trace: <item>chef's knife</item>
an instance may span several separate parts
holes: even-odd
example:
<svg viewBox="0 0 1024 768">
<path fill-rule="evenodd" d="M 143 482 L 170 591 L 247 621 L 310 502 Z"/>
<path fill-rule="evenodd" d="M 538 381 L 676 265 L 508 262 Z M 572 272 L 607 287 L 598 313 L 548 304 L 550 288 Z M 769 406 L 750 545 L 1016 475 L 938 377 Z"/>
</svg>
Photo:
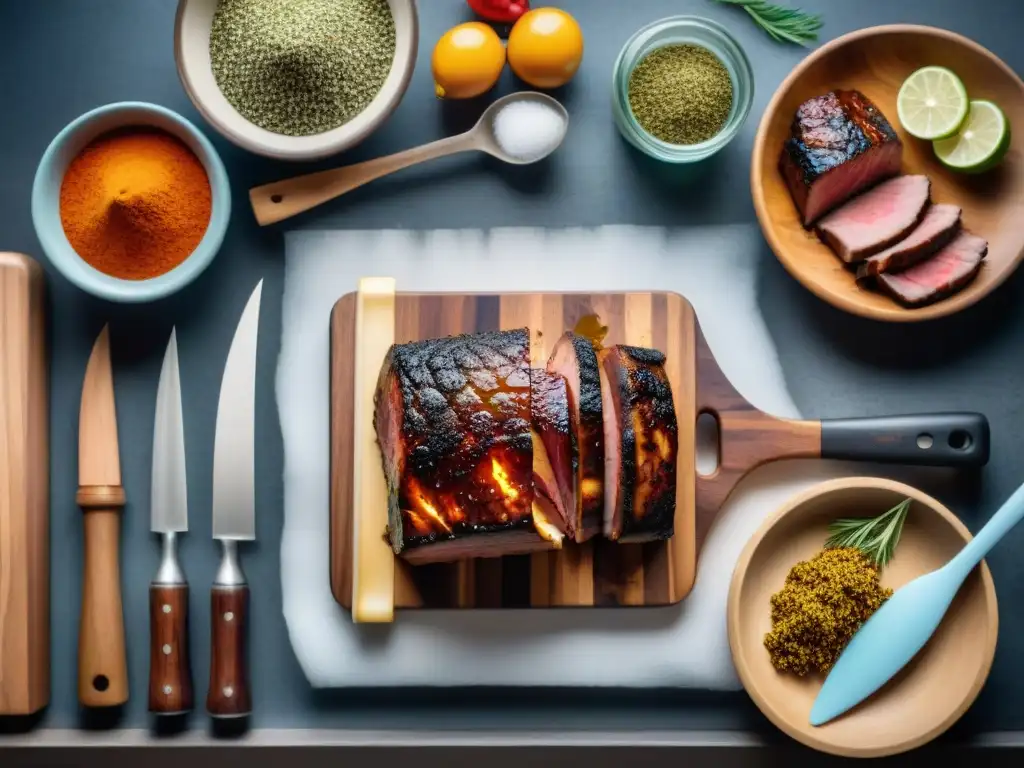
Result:
<svg viewBox="0 0 1024 768">
<path fill-rule="evenodd" d="M 238 558 L 237 542 L 255 540 L 254 434 L 255 373 L 262 279 L 249 298 L 238 324 L 226 361 L 221 384 L 215 430 L 213 482 L 213 537 L 222 543 L 222 559 L 212 588 L 211 605 L 212 647 L 207 709 L 214 717 L 240 717 L 250 713 L 251 706 L 246 643 L 249 588 Z"/>
<path fill-rule="evenodd" d="M 157 390 L 151 484 L 151 531 L 162 536 L 162 559 L 150 586 L 150 652 L 149 711 L 159 715 L 183 714 L 193 708 L 193 693 L 190 664 L 188 611 L 189 593 L 188 583 L 177 557 L 177 535 L 188 530 L 184 431 L 176 334 L 173 328 L 164 356 Z"/>
<path fill-rule="evenodd" d="M 79 487 L 76 500 L 83 511 L 84 559 L 78 654 L 78 696 L 81 704 L 90 707 L 117 706 L 128 700 L 127 670 L 119 562 L 119 542 L 120 512 L 125 503 L 120 472 L 116 415 L 108 327 L 104 326 L 94 344 L 85 372 L 80 407 L 79 438 Z"/>
</svg>

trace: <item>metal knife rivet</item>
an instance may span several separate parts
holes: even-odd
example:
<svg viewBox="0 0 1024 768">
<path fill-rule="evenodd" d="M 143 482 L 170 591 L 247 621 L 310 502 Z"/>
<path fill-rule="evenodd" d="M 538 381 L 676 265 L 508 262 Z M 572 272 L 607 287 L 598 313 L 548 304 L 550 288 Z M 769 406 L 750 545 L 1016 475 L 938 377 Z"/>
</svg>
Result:
<svg viewBox="0 0 1024 768">
<path fill-rule="evenodd" d="M 231 686 L 225 686 L 223 689 L 223 694 L 229 698 L 233 696 L 234 691 Z"/>
<path fill-rule="evenodd" d="M 172 649 L 171 645 L 169 644 L 165 644 L 162 646 L 162 650 L 165 655 L 169 655 L 171 653 Z"/>
<path fill-rule="evenodd" d="M 163 692 L 168 695 L 172 693 L 173 688 L 169 685 L 165 685 L 163 688 Z"/>
<path fill-rule="evenodd" d="M 233 620 L 234 616 L 233 612 L 229 611 L 223 614 L 223 617 L 225 621 L 229 622 Z"/>
<path fill-rule="evenodd" d="M 167 614 L 171 613 L 171 605 L 169 604 L 164 604 L 163 603 L 162 610 L 165 614 Z"/>
</svg>

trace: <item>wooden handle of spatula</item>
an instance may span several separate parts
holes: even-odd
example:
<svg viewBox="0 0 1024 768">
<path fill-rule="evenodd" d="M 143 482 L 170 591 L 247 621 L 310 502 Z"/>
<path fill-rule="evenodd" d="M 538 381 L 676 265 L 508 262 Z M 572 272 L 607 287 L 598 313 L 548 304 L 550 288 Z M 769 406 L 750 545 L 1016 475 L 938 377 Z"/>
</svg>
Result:
<svg viewBox="0 0 1024 768">
<path fill-rule="evenodd" d="M 119 541 L 120 509 L 115 504 L 124 500 L 123 489 L 112 487 L 108 489 L 83 488 L 79 490 L 78 501 L 83 508 L 84 534 L 84 565 L 78 651 L 78 692 L 80 704 L 89 707 L 117 706 L 126 702 L 129 695 L 119 561 Z M 111 506 L 97 506 L 104 500 L 111 502 Z"/>
</svg>

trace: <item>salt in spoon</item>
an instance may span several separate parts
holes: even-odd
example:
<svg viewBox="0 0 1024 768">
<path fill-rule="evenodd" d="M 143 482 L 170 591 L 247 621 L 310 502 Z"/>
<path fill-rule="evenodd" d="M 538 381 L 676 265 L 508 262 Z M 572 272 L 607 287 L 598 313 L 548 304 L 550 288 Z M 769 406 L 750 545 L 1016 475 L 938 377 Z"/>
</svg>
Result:
<svg viewBox="0 0 1024 768">
<path fill-rule="evenodd" d="M 507 163 L 521 165 L 537 162 L 550 154 L 562 143 L 568 126 L 568 113 L 556 99 L 541 93 L 529 91 L 510 94 L 496 101 L 487 108 L 472 129 L 466 132 L 387 156 L 339 168 L 304 175 L 256 187 L 250 190 L 250 200 L 258 223 L 263 226 L 279 222 L 311 209 L 380 177 L 422 162 L 470 150 L 483 151 Z M 524 159 L 510 154 L 503 150 L 495 135 L 494 122 L 499 111 L 513 102 L 529 102 L 545 104 L 557 112 L 561 120 L 561 135 L 544 153 Z"/>
<path fill-rule="evenodd" d="M 985 556 L 1024 516 L 1024 484 L 1009 498 L 975 537 L 947 564 L 906 584 L 882 605 L 854 635 L 827 677 L 813 705 L 810 716 L 810 725 L 823 725 L 857 705 L 880 688 L 911 660 L 933 635 L 966 577 Z"/>
</svg>

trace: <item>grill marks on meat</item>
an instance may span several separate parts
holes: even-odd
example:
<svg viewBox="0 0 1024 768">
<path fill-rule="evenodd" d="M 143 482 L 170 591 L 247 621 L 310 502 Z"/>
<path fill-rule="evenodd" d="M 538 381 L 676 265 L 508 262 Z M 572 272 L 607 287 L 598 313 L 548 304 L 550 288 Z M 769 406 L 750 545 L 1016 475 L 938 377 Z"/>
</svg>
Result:
<svg viewBox="0 0 1024 768">
<path fill-rule="evenodd" d="M 904 239 L 861 263 L 857 271 L 857 277 L 862 280 L 887 272 L 897 272 L 910 267 L 934 254 L 950 242 L 960 232 L 961 222 L 961 207 L 949 204 L 938 204 L 929 206 L 919 225 Z"/>
<path fill-rule="evenodd" d="M 413 562 L 436 562 L 464 557 L 489 557 L 561 546 L 543 526 L 535 526 L 528 329 L 470 334 L 393 345 L 385 359 L 378 381 L 374 421 L 389 489 L 389 536 L 394 550 Z"/>
<path fill-rule="evenodd" d="M 670 538 L 673 534 L 676 497 L 676 470 L 678 446 L 678 431 L 671 387 L 664 368 L 665 356 L 656 350 L 618 344 L 600 352 L 602 393 L 604 399 L 605 491 L 603 525 L 604 537 L 624 543 L 636 543 Z"/>
<path fill-rule="evenodd" d="M 861 261 L 903 240 L 917 227 L 929 204 L 931 184 L 926 175 L 905 175 L 888 180 L 863 193 L 821 219 L 817 228 L 820 236 L 845 263 Z"/>
<path fill-rule="evenodd" d="M 575 502 L 575 520 L 573 526 L 576 541 L 583 542 L 598 534 L 602 527 L 604 491 L 604 439 L 603 416 L 600 377 L 596 350 L 589 338 L 567 331 L 555 345 L 547 367 L 549 372 L 560 374 L 567 382 L 569 405 L 576 428 L 579 457 L 573 491 Z"/>
<path fill-rule="evenodd" d="M 988 250 L 988 244 L 984 239 L 962 230 L 952 241 L 930 258 L 901 272 L 880 274 L 877 279 L 880 286 L 902 305 L 909 307 L 922 307 L 953 294 L 972 281 L 980 270 Z"/>
<path fill-rule="evenodd" d="M 576 507 L 575 487 L 579 461 L 574 414 L 570 408 L 568 386 L 564 376 L 535 368 L 530 370 L 532 423 L 534 452 L 534 480 L 537 491 L 548 499 L 559 515 L 570 538 L 575 538 Z"/>
<path fill-rule="evenodd" d="M 779 167 L 801 216 L 803 226 L 808 227 L 824 214 L 870 186 L 899 173 L 902 157 L 902 144 L 887 119 L 867 97 L 855 90 L 837 90 L 804 102 L 796 111 L 791 127 L 791 135 L 785 142 L 780 156 Z"/>
</svg>

